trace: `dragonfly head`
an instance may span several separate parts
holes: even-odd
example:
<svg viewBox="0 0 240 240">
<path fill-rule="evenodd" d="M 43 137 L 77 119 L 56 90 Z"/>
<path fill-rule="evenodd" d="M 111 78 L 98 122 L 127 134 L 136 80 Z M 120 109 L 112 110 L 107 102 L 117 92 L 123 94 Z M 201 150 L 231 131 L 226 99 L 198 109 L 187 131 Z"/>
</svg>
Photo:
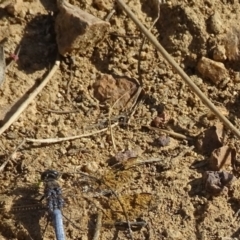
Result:
<svg viewBox="0 0 240 240">
<path fill-rule="evenodd" d="M 59 172 L 58 172 L 55 170 L 47 170 L 41 173 L 41 180 L 44 181 L 49 181 L 56 180 L 58 179 L 60 175 Z"/>
</svg>

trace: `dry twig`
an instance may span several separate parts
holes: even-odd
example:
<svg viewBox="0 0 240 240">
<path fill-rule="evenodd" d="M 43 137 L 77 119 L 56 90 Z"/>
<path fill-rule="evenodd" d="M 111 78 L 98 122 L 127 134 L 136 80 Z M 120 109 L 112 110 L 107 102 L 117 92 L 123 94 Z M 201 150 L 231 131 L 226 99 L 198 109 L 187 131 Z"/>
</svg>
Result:
<svg viewBox="0 0 240 240">
<path fill-rule="evenodd" d="M 26 142 L 41 143 L 58 143 L 60 142 L 73 140 L 85 137 L 87 137 L 98 134 L 99 133 L 101 133 L 107 131 L 109 129 L 108 127 L 91 133 L 87 133 L 79 135 L 66 137 L 62 138 L 55 138 L 41 139 L 37 139 L 25 138 Z M 118 125 L 118 122 L 111 125 L 112 128 Z"/>
<path fill-rule="evenodd" d="M 172 131 L 170 131 L 163 129 L 149 126 L 145 125 L 141 127 L 149 128 L 147 129 L 152 130 L 165 133 L 171 135 L 169 136 L 175 137 L 179 139 L 188 140 L 194 140 L 194 138 L 186 136 L 182 134 L 177 133 Z"/>
<path fill-rule="evenodd" d="M 141 74 L 141 53 L 145 42 L 147 38 L 145 37 L 147 36 L 144 36 L 142 42 L 140 46 L 139 53 L 138 67 L 138 71 L 139 79 L 141 83 L 141 86 L 143 86 L 143 84 Z M 150 33 L 152 29 L 158 20 L 159 20 L 160 16 L 160 1 L 157 0 L 158 6 L 156 7 L 158 7 L 157 11 L 157 15 L 151 26 L 148 30 L 149 30 Z"/>
<path fill-rule="evenodd" d="M 24 144 L 26 142 L 25 139 L 24 139 L 15 149 L 12 153 L 0 167 L 0 172 L 2 172 L 7 164 L 13 157 L 16 153 Z"/>
<path fill-rule="evenodd" d="M 72 110 L 62 110 L 48 109 L 43 109 L 42 107 L 42 110 L 50 113 L 61 114 L 67 114 L 80 112 L 81 111 L 76 109 L 75 111 L 74 109 Z"/>
<path fill-rule="evenodd" d="M 40 84 L 30 95 L 21 105 L 17 110 L 0 129 L 0 135 L 5 131 L 7 130 L 9 126 L 19 118 L 21 114 L 28 106 L 33 100 L 41 91 L 45 86 L 54 74 L 55 72 L 58 68 L 60 64 L 60 61 L 58 60 L 57 59 L 53 67 L 47 76 Z"/>
<path fill-rule="evenodd" d="M 93 240 L 98 240 L 100 236 L 100 232 L 102 224 L 102 217 L 103 213 L 100 211 L 99 211 L 97 219 L 95 231 L 94 235 Z"/>
<path fill-rule="evenodd" d="M 142 32 L 148 39 L 157 49 L 163 56 L 172 66 L 176 71 L 188 85 L 191 89 L 201 100 L 224 124 L 227 128 L 231 130 L 239 139 L 240 137 L 240 131 L 227 119 L 203 93 L 195 84 L 189 77 L 181 68 L 175 61 L 167 52 L 161 45 L 158 41 L 144 26 L 136 17 L 135 15 L 124 2 L 123 0 L 116 0 L 116 1 L 127 14 L 140 29 Z"/>
</svg>

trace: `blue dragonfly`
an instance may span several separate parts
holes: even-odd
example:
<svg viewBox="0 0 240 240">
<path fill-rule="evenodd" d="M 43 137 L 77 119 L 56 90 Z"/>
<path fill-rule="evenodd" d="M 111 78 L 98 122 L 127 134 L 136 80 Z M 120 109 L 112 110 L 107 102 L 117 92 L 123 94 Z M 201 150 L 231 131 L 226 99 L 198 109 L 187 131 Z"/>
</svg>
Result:
<svg viewBox="0 0 240 240">
<path fill-rule="evenodd" d="M 55 239 L 59 240 L 72 239 L 78 239 L 89 231 L 89 219 L 92 214 L 88 215 L 86 208 L 87 205 L 86 198 L 90 198 L 84 189 L 84 186 L 86 190 L 87 181 L 84 181 L 83 188 L 80 187 L 82 181 L 78 179 L 77 185 L 78 189 L 72 187 L 68 189 L 62 189 L 59 183 L 59 179 L 62 174 L 55 170 L 46 170 L 41 173 L 42 190 L 39 184 L 19 184 L 19 178 L 12 188 L 9 186 L 6 191 L 1 191 L 0 200 L 1 204 L 0 215 L 2 216 L 0 219 L 0 232 L 5 239 Z M 51 221 L 53 228 L 52 231 L 48 225 Z M 74 180 L 71 180 L 71 185 L 74 185 Z M 94 219 L 92 222 L 92 228 L 94 228 Z M 96 214 L 93 208 L 92 215 Z M 64 230 L 67 229 L 67 234 Z M 41 189 L 43 193 L 40 193 Z"/>
<path fill-rule="evenodd" d="M 144 221 L 135 222 L 137 215 L 141 215 L 145 206 L 148 205 L 152 196 L 146 193 L 134 195 L 134 194 L 123 196 L 120 193 L 120 188 L 124 188 L 132 177 L 136 176 L 135 170 L 123 171 L 109 171 L 102 177 L 94 177 L 81 172 L 75 173 L 60 173 L 54 170 L 46 170 L 41 173 L 41 182 L 43 182 L 43 194 L 39 194 L 39 186 L 30 187 L 25 184 L 7 190 L 0 195 L 0 203 L 2 196 L 11 196 L 12 203 L 8 208 L 6 203 L 3 209 L 9 208 L 9 211 L 0 211 L 0 234 L 7 239 L 35 239 L 33 240 L 52 239 L 62 240 L 69 239 L 82 239 L 83 236 L 89 236 L 85 239 L 92 239 L 93 232 L 96 227 L 96 217 L 99 212 L 103 212 L 103 226 L 106 228 L 126 230 L 130 225 L 134 229 L 138 229 L 146 225 Z M 126 221 L 126 211 L 129 215 L 128 224 Z M 129 202 L 136 204 L 132 210 Z M 48 222 L 52 223 L 53 228 L 48 227 Z M 61 178 L 62 180 L 65 184 L 60 184 Z M 14 217 L 17 222 L 12 223 Z M 59 185 L 64 185 L 63 189 Z M 17 196 L 13 200 L 13 195 Z M 123 211 L 124 205 L 127 205 Z M 45 216 L 47 212 L 47 219 Z"/>
</svg>

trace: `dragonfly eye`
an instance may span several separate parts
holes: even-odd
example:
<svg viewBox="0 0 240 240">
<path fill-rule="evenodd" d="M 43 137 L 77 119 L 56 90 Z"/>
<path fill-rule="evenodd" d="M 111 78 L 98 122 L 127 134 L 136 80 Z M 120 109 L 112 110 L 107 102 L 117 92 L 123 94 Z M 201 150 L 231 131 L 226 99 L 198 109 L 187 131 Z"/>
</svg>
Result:
<svg viewBox="0 0 240 240">
<path fill-rule="evenodd" d="M 58 179 L 60 175 L 57 171 L 53 170 L 48 170 L 44 171 L 41 175 L 41 180 L 44 181 L 50 180 L 54 180 Z"/>
</svg>

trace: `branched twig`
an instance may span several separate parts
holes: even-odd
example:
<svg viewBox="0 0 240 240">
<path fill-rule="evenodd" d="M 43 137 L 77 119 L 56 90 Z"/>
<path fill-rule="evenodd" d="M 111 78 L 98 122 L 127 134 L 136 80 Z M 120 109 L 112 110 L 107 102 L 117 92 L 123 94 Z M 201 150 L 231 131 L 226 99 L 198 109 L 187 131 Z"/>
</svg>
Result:
<svg viewBox="0 0 240 240">
<path fill-rule="evenodd" d="M 227 128 L 231 130 L 239 139 L 240 137 L 240 131 L 227 119 L 203 93 L 195 84 L 189 77 L 181 68 L 175 61 L 167 52 L 161 45 L 158 41 L 144 26 L 136 17 L 135 15 L 124 2 L 123 0 L 116 0 L 116 1 L 122 8 L 133 21 L 140 29 L 142 32 L 148 39 L 157 49 L 163 56 L 172 66 L 176 71 L 188 85 L 191 89 L 202 101 L 224 124 Z"/>
</svg>

